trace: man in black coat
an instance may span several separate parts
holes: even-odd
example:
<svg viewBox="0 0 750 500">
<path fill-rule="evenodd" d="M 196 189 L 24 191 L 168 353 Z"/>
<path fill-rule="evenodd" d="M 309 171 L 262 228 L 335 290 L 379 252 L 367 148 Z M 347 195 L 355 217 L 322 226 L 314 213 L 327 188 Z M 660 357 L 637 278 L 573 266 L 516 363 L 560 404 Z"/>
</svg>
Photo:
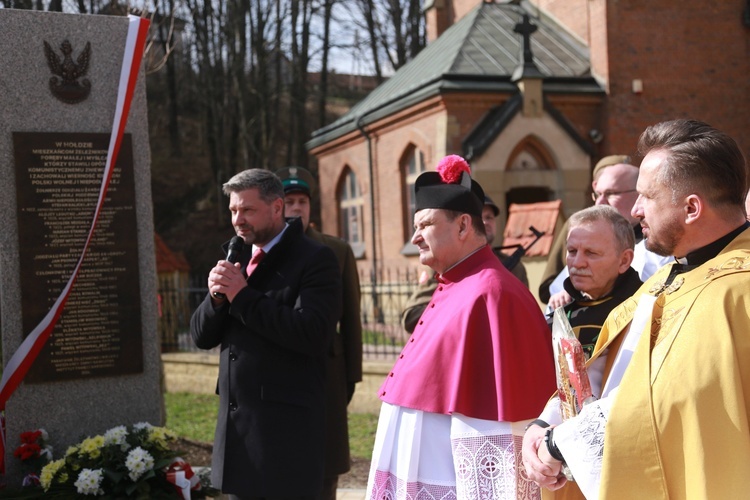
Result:
<svg viewBox="0 0 750 500">
<path fill-rule="evenodd" d="M 341 315 L 341 278 L 336 257 L 330 249 L 305 237 L 299 218 L 285 222 L 282 183 L 273 173 L 260 169 L 250 169 L 235 175 L 222 188 L 228 196 L 233 226 L 246 245 L 237 264 L 221 259 L 210 272 L 208 279 L 209 294 L 193 315 L 191 322 L 191 334 L 197 346 L 203 350 L 221 346 L 218 391 L 220 401 L 212 461 L 212 483 L 232 498 L 243 499 L 283 498 L 314 498 L 321 492 L 323 481 L 325 393 L 325 355 L 335 323 Z M 258 264 L 258 250 L 264 255 Z"/>
</svg>

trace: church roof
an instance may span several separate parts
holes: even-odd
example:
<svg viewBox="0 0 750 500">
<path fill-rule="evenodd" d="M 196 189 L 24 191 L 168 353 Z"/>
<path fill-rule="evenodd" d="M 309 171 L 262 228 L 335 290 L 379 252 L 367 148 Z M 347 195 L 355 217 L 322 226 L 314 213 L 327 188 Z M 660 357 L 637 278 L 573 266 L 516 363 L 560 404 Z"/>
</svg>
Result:
<svg viewBox="0 0 750 500">
<path fill-rule="evenodd" d="M 534 14 L 515 4 L 482 2 L 475 8 L 426 47 L 413 59 L 336 121 L 314 132 L 313 137 L 307 144 L 308 148 L 313 148 L 355 130 L 360 126 L 372 122 L 418 103 L 429 97 L 449 91 L 481 91 L 516 92 L 517 88 L 510 78 L 520 63 L 522 51 L 522 36 L 513 31 L 524 13 Z M 588 49 L 551 20 L 533 18 L 539 29 L 531 35 L 531 47 L 534 57 L 534 62 L 544 78 L 544 91 L 561 91 L 579 93 L 602 92 L 601 88 L 591 76 Z"/>
</svg>

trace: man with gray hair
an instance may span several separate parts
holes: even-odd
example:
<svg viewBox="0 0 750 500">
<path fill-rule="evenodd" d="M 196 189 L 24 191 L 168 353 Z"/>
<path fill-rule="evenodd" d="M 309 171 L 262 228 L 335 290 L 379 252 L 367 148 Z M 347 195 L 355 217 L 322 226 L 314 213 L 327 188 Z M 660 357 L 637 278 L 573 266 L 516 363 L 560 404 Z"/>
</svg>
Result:
<svg viewBox="0 0 750 500">
<path fill-rule="evenodd" d="M 283 498 L 315 499 L 323 488 L 325 393 L 325 356 L 341 310 L 341 280 L 337 260 L 331 249 L 305 237 L 300 219 L 284 220 L 284 190 L 279 178 L 268 170 L 250 169 L 235 175 L 222 188 L 228 196 L 232 224 L 243 245 L 233 239 L 230 250 L 239 257 L 220 260 L 208 275 L 209 293 L 191 318 L 191 335 L 200 349 L 221 348 L 217 390 L 220 400 L 212 459 L 212 484 L 233 499 Z"/>
<path fill-rule="evenodd" d="M 567 255 L 566 262 L 571 274 L 564 282 L 564 287 L 573 300 L 563 307 L 566 315 L 588 358 L 592 353 L 600 330 L 609 312 L 636 291 L 642 284 L 637 271 L 631 267 L 634 253 L 635 237 L 631 223 L 614 208 L 606 205 L 596 205 L 575 213 L 570 218 L 566 245 Z M 548 317 L 548 324 L 552 324 L 552 313 Z"/>
<path fill-rule="evenodd" d="M 630 222 L 613 207 L 605 205 L 596 205 L 575 213 L 568 219 L 569 229 L 566 244 L 567 253 L 566 264 L 571 273 L 564 283 L 565 289 L 574 300 L 563 307 L 573 331 L 581 344 L 587 360 L 591 357 L 602 327 L 610 312 L 634 293 L 642 284 L 637 271 L 631 267 L 634 252 L 635 236 Z M 540 416 L 528 427 L 532 430 L 524 437 L 524 450 L 531 447 L 529 440 L 535 431 L 541 432 L 545 428 L 562 423 L 560 397 L 553 397 L 548 402 Z M 601 383 L 606 365 L 606 357 L 602 357 L 587 368 L 593 394 L 601 394 Z M 553 317 L 552 312 L 548 316 L 548 324 L 552 327 Z"/>
<path fill-rule="evenodd" d="M 630 163 L 630 157 L 605 157 L 619 160 L 615 164 L 600 162 L 594 170 L 594 181 L 592 185 L 592 199 L 596 205 L 608 205 L 614 208 L 632 224 L 635 236 L 634 256 L 631 265 L 639 274 L 641 281 L 646 280 L 658 269 L 673 259 L 669 256 L 660 256 L 648 250 L 646 246 L 638 219 L 631 214 L 631 210 L 638 196 L 636 185 L 640 169 Z M 547 301 L 550 310 L 565 304 L 572 299 L 563 288 L 563 283 L 568 275 L 567 265 L 548 287 L 551 295 Z"/>
<path fill-rule="evenodd" d="M 565 244 L 569 227 L 567 219 L 561 227 L 550 249 L 546 265 L 541 278 L 538 293 L 540 300 L 547 304 L 550 300 L 550 296 L 562 291 L 562 282 L 567 276 Z M 614 167 L 622 169 L 633 164 L 630 156 L 618 154 L 603 157 L 596 164 L 592 172 L 592 196 L 594 203 L 598 200 L 607 202 L 612 194 L 612 186 L 608 186 L 597 194 L 597 186 L 599 178 L 605 170 Z M 619 198 L 625 197 L 623 201 L 628 201 L 630 189 L 635 187 L 635 180 L 630 184 L 628 171 L 622 171 L 608 177 L 611 179 L 604 184 L 616 184 L 615 195 Z"/>
<path fill-rule="evenodd" d="M 640 221 L 649 251 L 674 256 L 676 262 L 657 271 L 638 291 L 611 312 L 602 328 L 589 367 L 604 358 L 608 365 L 599 400 L 584 406 L 580 414 L 556 426 L 533 425 L 526 431 L 523 448 L 524 463 L 530 479 L 552 490 L 569 487 L 560 472 L 567 467 L 586 498 L 743 498 L 747 491 L 744 481 L 750 464 L 750 351 L 750 294 L 746 293 L 750 267 L 750 227 L 744 206 L 750 172 L 741 150 L 732 138 L 703 122 L 680 119 L 649 126 L 639 139 L 639 150 L 644 156 L 637 185 L 638 198 L 631 212 Z"/>
</svg>

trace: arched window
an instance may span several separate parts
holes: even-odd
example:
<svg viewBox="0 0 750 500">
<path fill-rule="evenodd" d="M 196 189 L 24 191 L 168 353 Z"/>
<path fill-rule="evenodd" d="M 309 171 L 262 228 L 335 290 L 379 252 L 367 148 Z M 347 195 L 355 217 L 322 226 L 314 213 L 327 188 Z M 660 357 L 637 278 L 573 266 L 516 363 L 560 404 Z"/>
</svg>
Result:
<svg viewBox="0 0 750 500">
<path fill-rule="evenodd" d="M 344 171 L 339 185 L 338 194 L 340 216 L 339 221 L 342 238 L 348 242 L 353 250 L 355 257 L 359 258 L 363 256 L 365 246 L 363 216 L 364 208 L 364 201 L 357 180 L 355 173 L 347 166 Z"/>
<path fill-rule="evenodd" d="M 416 204 L 414 185 L 417 178 L 420 174 L 426 171 L 424 156 L 422 152 L 413 145 L 409 145 L 402 158 L 401 167 L 404 207 L 403 211 L 404 221 L 404 234 L 405 242 L 409 244 L 413 231 L 413 222 Z"/>
<path fill-rule="evenodd" d="M 511 171 L 538 170 L 552 170 L 556 169 L 554 160 L 547 148 L 540 140 L 530 134 L 518 143 L 509 156 L 508 162 L 506 166 L 506 170 Z"/>
</svg>

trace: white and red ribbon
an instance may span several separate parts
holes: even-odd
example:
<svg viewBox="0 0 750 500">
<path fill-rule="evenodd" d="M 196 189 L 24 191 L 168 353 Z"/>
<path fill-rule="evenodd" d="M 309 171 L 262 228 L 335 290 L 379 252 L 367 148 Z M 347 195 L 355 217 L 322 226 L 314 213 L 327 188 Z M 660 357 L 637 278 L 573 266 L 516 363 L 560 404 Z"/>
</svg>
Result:
<svg viewBox="0 0 750 500">
<path fill-rule="evenodd" d="M 75 268 L 69 280 L 52 307 L 44 318 L 25 339 L 4 368 L 0 388 L 0 411 L 4 412 L 7 401 L 20 384 L 48 339 L 64 308 L 72 288 L 76 281 L 83 261 L 90 244 L 104 202 L 121 144 L 145 47 L 150 22 L 146 19 L 129 15 L 129 25 L 119 84 L 116 109 L 105 168 L 96 208 L 87 239 Z M 5 429 L 4 420 L 0 434 L 0 473 L 5 473 Z"/>
<path fill-rule="evenodd" d="M 191 491 L 199 491 L 201 488 L 200 478 L 195 474 L 190 465 L 180 457 L 176 457 L 168 467 L 166 471 L 166 480 L 174 486 L 177 492 L 181 494 L 184 500 L 191 500 Z"/>
</svg>

